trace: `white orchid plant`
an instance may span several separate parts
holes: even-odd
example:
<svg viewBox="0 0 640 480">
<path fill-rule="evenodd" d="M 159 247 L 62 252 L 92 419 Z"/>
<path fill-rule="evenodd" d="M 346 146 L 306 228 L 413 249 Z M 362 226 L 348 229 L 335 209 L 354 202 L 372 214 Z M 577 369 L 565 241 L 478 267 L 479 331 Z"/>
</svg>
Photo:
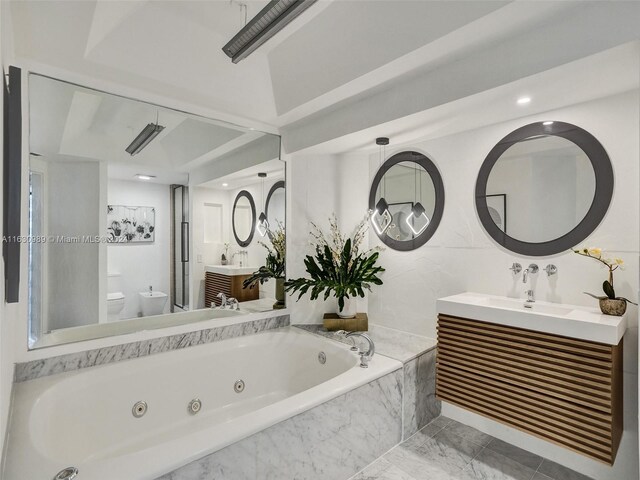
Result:
<svg viewBox="0 0 640 480">
<path fill-rule="evenodd" d="M 600 296 L 585 292 L 584 293 L 594 298 L 601 299 L 612 299 L 622 300 L 637 305 L 637 304 L 623 297 L 617 297 L 615 293 L 614 284 L 614 271 L 620 269 L 624 269 L 624 262 L 622 258 L 608 258 L 601 248 L 595 247 L 585 247 L 578 250 L 573 250 L 576 254 L 596 260 L 608 268 L 608 280 L 603 281 L 603 290 L 606 296 Z"/>
</svg>

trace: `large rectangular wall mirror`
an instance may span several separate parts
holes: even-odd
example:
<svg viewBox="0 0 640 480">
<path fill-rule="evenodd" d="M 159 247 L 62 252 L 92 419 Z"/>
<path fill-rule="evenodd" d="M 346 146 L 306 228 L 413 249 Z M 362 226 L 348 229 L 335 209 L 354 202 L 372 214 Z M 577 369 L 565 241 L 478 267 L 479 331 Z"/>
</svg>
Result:
<svg viewBox="0 0 640 480">
<path fill-rule="evenodd" d="M 277 276 L 256 279 L 253 275 L 266 265 L 266 257 L 284 231 L 284 196 L 276 195 L 269 215 L 280 217 L 262 231 L 260 221 L 251 222 L 251 210 L 238 208 L 239 228 L 253 234 L 250 242 L 239 244 L 234 236 L 234 201 L 242 190 L 252 198 L 257 220 L 267 209 L 267 198 L 272 187 L 279 181 L 284 193 L 285 164 L 280 159 L 280 137 L 251 129 L 100 91 L 31 73 L 28 78 L 30 128 L 28 281 L 29 349 L 284 307 L 278 300 Z"/>
</svg>

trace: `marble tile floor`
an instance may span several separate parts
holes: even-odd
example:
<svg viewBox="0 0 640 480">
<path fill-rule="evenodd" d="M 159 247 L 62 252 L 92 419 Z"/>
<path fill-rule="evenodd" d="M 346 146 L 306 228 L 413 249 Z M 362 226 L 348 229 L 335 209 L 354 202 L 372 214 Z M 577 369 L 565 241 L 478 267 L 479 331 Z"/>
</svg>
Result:
<svg viewBox="0 0 640 480">
<path fill-rule="evenodd" d="M 391 450 L 350 479 L 353 480 L 591 480 L 591 478 L 467 426 L 447 418 L 440 416 L 402 443 Z"/>
</svg>

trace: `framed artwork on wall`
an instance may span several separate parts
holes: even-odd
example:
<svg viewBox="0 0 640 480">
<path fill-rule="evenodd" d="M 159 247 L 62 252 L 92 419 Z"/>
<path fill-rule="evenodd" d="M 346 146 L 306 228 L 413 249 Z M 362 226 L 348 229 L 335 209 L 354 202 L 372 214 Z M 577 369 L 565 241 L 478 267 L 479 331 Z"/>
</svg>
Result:
<svg viewBox="0 0 640 480">
<path fill-rule="evenodd" d="M 155 207 L 135 206 L 107 205 L 107 230 L 109 243 L 147 243 L 154 242 L 155 238 Z"/>
</svg>

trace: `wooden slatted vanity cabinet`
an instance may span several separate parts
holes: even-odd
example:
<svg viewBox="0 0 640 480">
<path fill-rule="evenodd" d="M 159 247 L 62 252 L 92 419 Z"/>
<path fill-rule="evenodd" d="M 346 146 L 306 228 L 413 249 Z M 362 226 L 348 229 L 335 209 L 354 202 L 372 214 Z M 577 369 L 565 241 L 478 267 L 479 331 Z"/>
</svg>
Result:
<svg viewBox="0 0 640 480">
<path fill-rule="evenodd" d="M 439 314 L 438 320 L 437 380 L 436 395 L 440 400 L 445 401 L 605 463 L 613 464 L 623 431 L 622 360 L 623 342 L 613 345 L 445 314 Z"/>
</svg>

